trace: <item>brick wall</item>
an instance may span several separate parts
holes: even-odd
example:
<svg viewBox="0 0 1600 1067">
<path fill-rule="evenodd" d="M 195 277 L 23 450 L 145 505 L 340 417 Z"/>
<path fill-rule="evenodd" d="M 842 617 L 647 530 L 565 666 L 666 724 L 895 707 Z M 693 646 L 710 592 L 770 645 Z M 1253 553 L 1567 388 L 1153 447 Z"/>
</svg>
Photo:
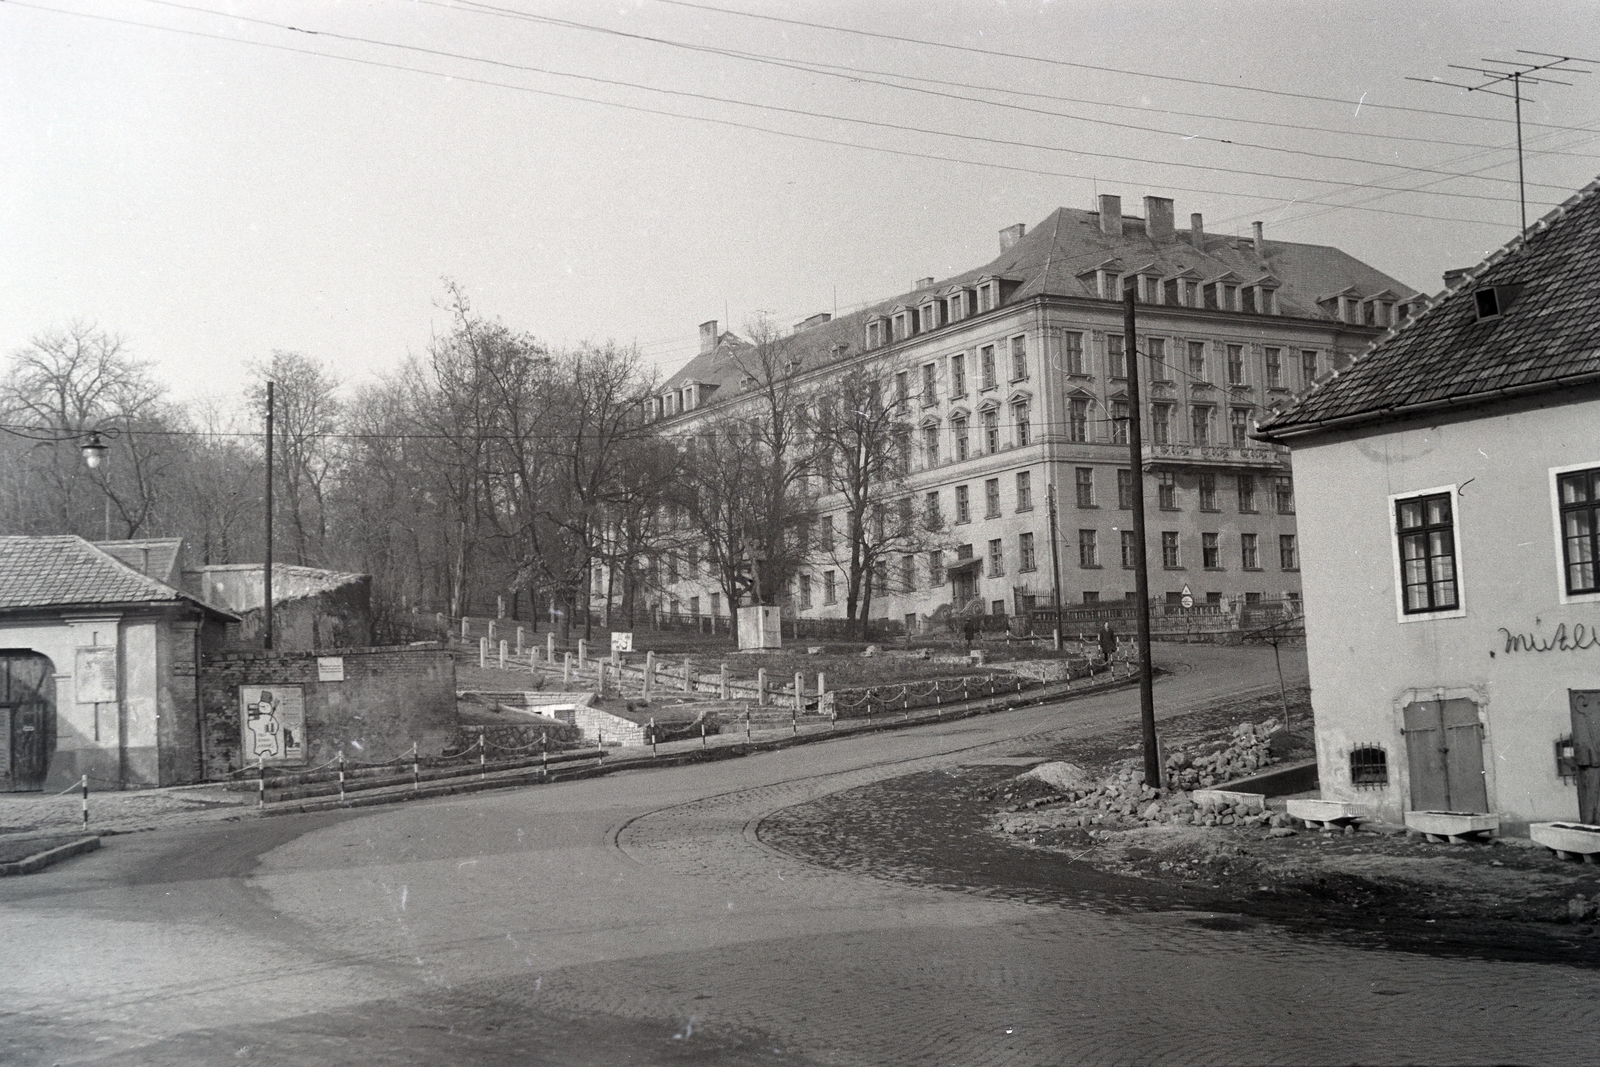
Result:
<svg viewBox="0 0 1600 1067">
<path fill-rule="evenodd" d="M 301 686 L 304 694 L 307 765 L 316 766 L 336 757 L 342 747 L 348 760 L 375 763 L 410 752 L 414 741 L 423 755 L 437 755 L 453 739 L 456 723 L 454 660 L 439 646 L 333 649 L 316 653 L 251 650 L 206 652 L 201 663 L 201 698 L 203 707 L 205 772 L 208 779 L 219 779 L 242 767 L 240 685 Z M 335 655 L 344 658 L 344 681 L 319 683 L 317 657 Z"/>
</svg>

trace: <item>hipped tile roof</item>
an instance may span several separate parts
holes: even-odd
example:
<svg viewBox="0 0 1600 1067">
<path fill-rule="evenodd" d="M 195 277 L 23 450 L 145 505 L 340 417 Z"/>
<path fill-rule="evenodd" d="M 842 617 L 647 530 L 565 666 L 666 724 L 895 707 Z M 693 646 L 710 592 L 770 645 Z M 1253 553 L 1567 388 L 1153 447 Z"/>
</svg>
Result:
<svg viewBox="0 0 1600 1067">
<path fill-rule="evenodd" d="M 0 611 L 22 608 L 76 607 L 109 604 L 151 603 L 185 600 L 200 605 L 198 599 L 144 574 L 83 539 L 69 536 L 0 536 Z"/>
<path fill-rule="evenodd" d="M 1347 369 L 1319 385 L 1260 427 L 1258 437 L 1280 440 L 1328 428 L 1354 425 L 1431 410 L 1492 402 L 1507 395 L 1560 389 L 1590 378 L 1600 380 L 1600 181 L 1594 182 L 1455 282 L 1455 286 L 1417 319 L 1380 339 Z M 1476 293 L 1486 287 L 1501 287 L 1510 300 L 1498 317 L 1478 319 Z"/>
</svg>

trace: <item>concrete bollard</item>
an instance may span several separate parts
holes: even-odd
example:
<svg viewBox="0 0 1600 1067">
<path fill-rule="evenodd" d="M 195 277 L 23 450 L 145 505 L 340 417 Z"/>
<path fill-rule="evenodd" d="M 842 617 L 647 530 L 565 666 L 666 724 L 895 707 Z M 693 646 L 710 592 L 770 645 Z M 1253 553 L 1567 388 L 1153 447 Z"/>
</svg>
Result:
<svg viewBox="0 0 1600 1067">
<path fill-rule="evenodd" d="M 587 664 L 587 640 L 580 638 L 578 642 L 578 651 L 577 656 L 578 668 L 580 671 L 586 668 Z"/>
<path fill-rule="evenodd" d="M 652 691 L 656 666 L 653 651 L 647 651 L 641 684 L 641 696 L 648 703 Z"/>
<path fill-rule="evenodd" d="M 603 659 L 595 660 L 596 682 L 596 692 L 603 696 L 605 691 L 605 686 L 607 671 L 607 662 Z"/>
<path fill-rule="evenodd" d="M 437 631 L 442 635 L 448 635 L 448 627 L 446 618 L 444 613 L 440 612 L 436 614 Z"/>
<path fill-rule="evenodd" d="M 461 631 L 460 635 L 463 639 L 469 636 L 469 621 L 468 617 L 463 616 L 461 620 Z"/>
<path fill-rule="evenodd" d="M 555 637 L 553 633 L 548 633 L 546 641 L 546 657 L 547 663 L 553 666 L 555 662 Z"/>
<path fill-rule="evenodd" d="M 794 705 L 796 713 L 803 713 L 804 709 L 804 686 L 803 673 L 798 671 L 794 675 Z"/>
<path fill-rule="evenodd" d="M 1053 645 L 1054 651 L 1058 652 L 1061 651 L 1062 645 L 1061 633 L 1059 628 L 1053 629 Z"/>
<path fill-rule="evenodd" d="M 767 673 L 766 668 L 758 668 L 757 687 L 757 702 L 758 706 L 766 706 L 768 702 L 767 687 Z"/>
<path fill-rule="evenodd" d="M 731 699 L 731 690 L 728 664 L 724 662 L 720 666 L 720 687 L 719 691 L 720 699 L 725 700 Z"/>
<path fill-rule="evenodd" d="M 507 668 L 508 649 L 508 642 L 504 639 L 500 639 L 498 648 L 499 669 L 504 670 Z"/>
<path fill-rule="evenodd" d="M 562 678 L 564 687 L 570 687 L 572 672 L 572 653 L 564 653 L 563 664 L 563 674 Z"/>
<path fill-rule="evenodd" d="M 487 668 L 488 664 L 488 637 L 480 637 L 479 642 L 479 664 L 480 668 Z"/>
<path fill-rule="evenodd" d="M 693 660 L 686 658 L 683 664 L 683 691 L 687 693 L 694 693 Z"/>
<path fill-rule="evenodd" d="M 818 672 L 817 679 L 817 693 L 820 699 L 826 693 L 825 676 L 825 672 Z"/>
<path fill-rule="evenodd" d="M 501 619 L 505 618 L 506 612 L 504 595 L 497 595 L 497 617 Z"/>
<path fill-rule="evenodd" d="M 487 635 L 492 642 L 497 637 L 497 624 L 495 620 L 490 620 L 487 624 Z"/>
<path fill-rule="evenodd" d="M 524 648 L 524 636 L 525 628 L 521 626 L 517 626 L 515 633 L 515 641 L 516 639 L 515 651 L 518 656 L 522 655 Z"/>
</svg>

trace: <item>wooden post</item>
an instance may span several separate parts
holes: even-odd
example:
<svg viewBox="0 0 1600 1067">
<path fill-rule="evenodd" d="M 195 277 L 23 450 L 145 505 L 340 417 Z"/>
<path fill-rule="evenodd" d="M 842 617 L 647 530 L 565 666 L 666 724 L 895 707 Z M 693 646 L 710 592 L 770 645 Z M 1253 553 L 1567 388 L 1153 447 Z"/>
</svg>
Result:
<svg viewBox="0 0 1600 1067">
<path fill-rule="evenodd" d="M 728 664 L 725 662 L 720 665 L 720 699 L 725 701 L 731 699 L 731 695 L 729 669 Z"/>
<path fill-rule="evenodd" d="M 683 692 L 692 693 L 695 691 L 693 670 L 693 660 L 685 658 L 683 665 Z"/>
</svg>

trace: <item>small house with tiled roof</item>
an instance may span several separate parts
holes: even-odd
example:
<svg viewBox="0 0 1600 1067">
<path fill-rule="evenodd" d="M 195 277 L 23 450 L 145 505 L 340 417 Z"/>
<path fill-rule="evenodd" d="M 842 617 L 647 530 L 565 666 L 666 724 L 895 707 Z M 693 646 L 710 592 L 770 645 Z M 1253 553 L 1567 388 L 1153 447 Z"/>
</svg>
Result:
<svg viewBox="0 0 1600 1067">
<path fill-rule="evenodd" d="M 0 536 L 0 791 L 60 789 L 88 775 L 94 788 L 114 788 L 165 785 L 198 780 L 202 766 L 199 683 L 202 643 L 212 648 L 235 617 L 151 574 L 170 574 L 178 565 L 177 542 L 119 543 L 115 553 L 75 536 Z"/>
<path fill-rule="evenodd" d="M 1552 820 L 1600 824 L 1600 183 L 1592 184 L 1475 268 L 1446 275 L 1450 289 L 1414 321 L 1385 335 L 1343 369 L 1262 423 L 1257 437 L 1292 450 L 1297 489 L 1308 646 L 1322 796 L 1428 832 L 1494 826 L 1513 833 Z"/>
<path fill-rule="evenodd" d="M 903 491 L 945 522 L 947 537 L 923 551 L 896 553 L 873 574 L 872 619 L 921 627 L 945 610 L 1012 616 L 1051 606 L 1097 606 L 1133 595 L 1127 374 L 1121 302 L 1125 285 L 1137 293 L 1146 469 L 1152 489 L 1153 595 L 1176 611 L 1221 614 L 1253 601 L 1268 606 L 1300 596 L 1294 496 L 1287 450 L 1248 439 L 1258 418 L 1349 360 L 1373 339 L 1426 305 L 1416 290 L 1338 248 L 1273 239 L 1258 222 L 1247 236 L 1210 233 L 1198 213 L 1180 230 L 1170 198 L 1145 197 L 1142 217 L 1123 213 L 1120 197 L 1102 194 L 1089 210 L 1061 206 L 1032 228 L 1020 223 L 1000 230 L 998 256 L 951 277 L 918 277 L 912 288 L 840 316 L 811 315 L 778 341 L 795 396 L 826 390 L 845 370 L 866 369 L 904 409 L 907 453 Z M 652 397 L 652 413 L 664 434 L 699 434 L 756 400 L 751 341 L 723 331 L 714 320 L 701 326 L 701 351 Z M 790 584 L 784 610 L 798 618 L 837 619 L 845 615 L 849 546 L 821 544 Z M 691 556 L 652 571 L 663 576 L 649 591 L 664 613 L 726 617 L 730 606 L 704 561 Z M 840 499 L 821 497 L 817 530 L 843 526 Z M 1060 527 L 1052 547 L 1049 500 L 1053 494 Z M 1180 609 L 1186 591 L 1197 605 Z"/>
</svg>

